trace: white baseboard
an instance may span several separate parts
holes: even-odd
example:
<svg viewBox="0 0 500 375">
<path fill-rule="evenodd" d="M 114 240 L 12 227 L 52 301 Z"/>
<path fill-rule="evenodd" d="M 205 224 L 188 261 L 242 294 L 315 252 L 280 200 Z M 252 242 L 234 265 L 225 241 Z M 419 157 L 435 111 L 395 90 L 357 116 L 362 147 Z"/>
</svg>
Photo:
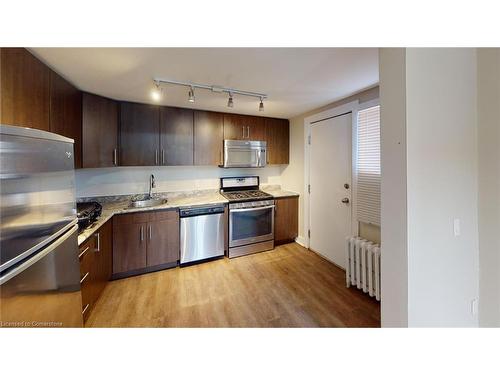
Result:
<svg viewBox="0 0 500 375">
<path fill-rule="evenodd" d="M 295 241 L 296 242 L 300 245 L 304 247 L 307 247 L 306 244 L 305 238 L 302 236 L 300 236 L 296 238 Z"/>
</svg>

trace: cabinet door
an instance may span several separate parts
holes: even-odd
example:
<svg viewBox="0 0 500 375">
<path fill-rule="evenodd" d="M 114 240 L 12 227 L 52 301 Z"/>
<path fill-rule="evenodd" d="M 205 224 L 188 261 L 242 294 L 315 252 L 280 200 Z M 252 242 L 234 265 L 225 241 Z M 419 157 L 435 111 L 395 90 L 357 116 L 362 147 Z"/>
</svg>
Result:
<svg viewBox="0 0 500 375">
<path fill-rule="evenodd" d="M 146 267 L 146 234 L 147 224 L 143 223 L 121 223 L 113 222 L 113 273 L 115 274 L 140 269 Z"/>
<path fill-rule="evenodd" d="M 267 142 L 267 163 L 272 164 L 289 164 L 289 121 L 284 119 L 278 119 L 266 118 L 265 121 L 266 135 L 265 139 Z"/>
<path fill-rule="evenodd" d="M 160 165 L 193 165 L 193 110 L 184 108 L 166 107 L 161 107 L 160 112 Z"/>
<path fill-rule="evenodd" d="M 264 119 L 263 117 L 249 116 L 244 116 L 249 118 L 246 120 L 248 128 L 247 133 L 247 139 L 249 140 L 264 141 L 266 136 Z"/>
<path fill-rule="evenodd" d="M 49 131 L 49 95 L 50 69 L 24 48 L 0 48 L 0 102 L 1 107 L 0 112 L 0 123 L 10 125 L 27 127 Z"/>
<path fill-rule="evenodd" d="M 87 168 L 110 167 L 118 165 L 118 103 L 113 100 L 99 96 L 87 93 L 83 93 L 82 104 L 82 162 L 83 168 Z"/>
<path fill-rule="evenodd" d="M 159 107 L 150 105 L 123 102 L 120 106 L 120 166 L 150 166 L 159 164 Z"/>
<path fill-rule="evenodd" d="M 298 197 L 292 197 L 288 198 L 280 198 L 275 200 L 275 243 L 278 244 L 294 241 L 298 234 Z"/>
<path fill-rule="evenodd" d="M 50 131 L 54 133 L 59 134 L 74 139 L 74 154 L 75 168 L 82 168 L 82 101 L 81 92 L 67 81 L 56 73 L 52 71 L 50 73 Z"/>
<path fill-rule="evenodd" d="M 220 113 L 204 111 L 194 111 L 194 165 L 221 165 L 223 161 L 223 115 Z"/>
<path fill-rule="evenodd" d="M 111 276 L 112 272 L 112 242 L 113 238 L 112 225 L 112 221 L 108 220 L 98 231 L 95 236 L 96 240 L 95 252 L 94 256 L 95 260 L 96 278 L 96 300 L 99 297 Z"/>
<path fill-rule="evenodd" d="M 264 140 L 265 136 L 264 118 L 260 117 L 234 114 L 224 114 L 224 139 L 243 140 Z"/>
<path fill-rule="evenodd" d="M 151 220 L 148 224 L 147 267 L 179 261 L 179 238 L 179 218 L 178 211 L 165 211 L 157 212 L 152 215 Z"/>
</svg>

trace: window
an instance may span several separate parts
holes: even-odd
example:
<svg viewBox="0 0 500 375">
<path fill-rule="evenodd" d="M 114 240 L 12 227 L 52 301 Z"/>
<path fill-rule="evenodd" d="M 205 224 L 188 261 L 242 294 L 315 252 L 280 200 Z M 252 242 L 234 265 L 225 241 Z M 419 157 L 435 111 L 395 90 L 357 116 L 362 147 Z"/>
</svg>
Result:
<svg viewBox="0 0 500 375">
<path fill-rule="evenodd" d="M 380 226 L 380 193 L 381 177 L 380 154 L 380 105 L 358 111 L 357 126 L 357 158 L 356 165 L 357 187 L 357 220 L 361 222 L 373 224 Z"/>
</svg>

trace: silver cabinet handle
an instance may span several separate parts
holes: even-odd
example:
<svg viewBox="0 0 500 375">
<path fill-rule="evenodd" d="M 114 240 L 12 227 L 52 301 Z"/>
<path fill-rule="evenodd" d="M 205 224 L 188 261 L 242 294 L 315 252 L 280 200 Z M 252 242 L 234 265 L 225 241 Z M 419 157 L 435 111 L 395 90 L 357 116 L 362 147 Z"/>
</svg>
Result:
<svg viewBox="0 0 500 375">
<path fill-rule="evenodd" d="M 87 246 L 78 256 L 79 260 L 90 248 L 90 246 Z"/>
<path fill-rule="evenodd" d="M 113 165 L 116 166 L 117 166 L 117 148 L 114 148 L 113 153 Z"/>
<path fill-rule="evenodd" d="M 87 272 L 80 281 L 80 284 L 82 284 L 89 275 L 89 272 Z"/>
<path fill-rule="evenodd" d="M 158 149 L 156 149 L 155 152 L 155 165 L 158 165 Z"/>
<path fill-rule="evenodd" d="M 242 137 L 244 140 L 245 136 L 245 128 L 246 127 L 242 126 Z"/>
<path fill-rule="evenodd" d="M 96 243 L 97 241 L 96 245 L 95 252 L 100 252 L 100 233 L 98 232 L 95 234 L 96 238 Z"/>
<path fill-rule="evenodd" d="M 250 129 L 248 125 L 247 127 L 247 137 L 249 140 L 250 136 Z"/>
<path fill-rule="evenodd" d="M 164 165 L 165 163 L 165 153 L 163 148 L 161 151 L 161 164 Z"/>
<path fill-rule="evenodd" d="M 89 307 L 89 304 L 86 304 L 86 305 L 83 310 L 82 313 L 83 316 Z"/>
<path fill-rule="evenodd" d="M 140 241 L 143 242 L 144 238 L 144 228 L 145 227 L 141 226 L 140 231 Z"/>
<path fill-rule="evenodd" d="M 151 241 L 152 237 L 152 226 L 150 226 L 148 227 L 149 233 L 149 238 Z"/>
</svg>

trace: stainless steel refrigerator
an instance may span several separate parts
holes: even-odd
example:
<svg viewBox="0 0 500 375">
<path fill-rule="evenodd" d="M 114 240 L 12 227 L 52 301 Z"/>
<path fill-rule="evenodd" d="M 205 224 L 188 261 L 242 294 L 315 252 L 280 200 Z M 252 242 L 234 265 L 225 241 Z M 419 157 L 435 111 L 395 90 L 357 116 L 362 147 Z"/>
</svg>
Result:
<svg viewBox="0 0 500 375">
<path fill-rule="evenodd" d="M 73 140 L 59 135 L 39 130 L 4 125 L 0 125 L 0 327 L 82 327 L 79 261 L 78 256 L 74 161 L 73 152 Z"/>
</svg>

